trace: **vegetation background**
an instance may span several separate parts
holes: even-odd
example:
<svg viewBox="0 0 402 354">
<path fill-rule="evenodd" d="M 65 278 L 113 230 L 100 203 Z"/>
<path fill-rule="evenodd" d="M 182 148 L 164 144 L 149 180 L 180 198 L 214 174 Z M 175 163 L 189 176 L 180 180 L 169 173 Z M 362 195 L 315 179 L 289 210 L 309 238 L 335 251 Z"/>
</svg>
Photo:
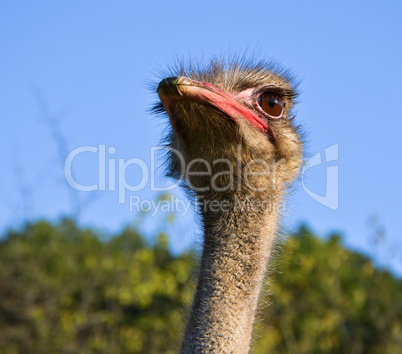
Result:
<svg viewBox="0 0 402 354">
<path fill-rule="evenodd" d="M 19 231 L 9 231 L 0 243 L 0 354 L 38 353 L 178 353 L 186 312 L 189 307 L 194 286 L 195 265 L 198 257 L 197 251 L 189 250 L 174 256 L 169 249 L 169 235 L 161 231 L 151 237 L 144 235 L 135 228 L 129 227 L 107 239 L 96 230 L 79 228 L 73 220 L 66 219 L 57 224 L 41 221 L 29 224 Z M 343 248 L 341 236 L 334 234 L 325 240 L 312 234 L 304 225 L 276 251 L 280 259 L 269 275 L 257 325 L 254 347 L 254 353 L 400 353 L 402 346 L 402 281 L 385 270 L 377 270 L 370 258 Z"/>
</svg>

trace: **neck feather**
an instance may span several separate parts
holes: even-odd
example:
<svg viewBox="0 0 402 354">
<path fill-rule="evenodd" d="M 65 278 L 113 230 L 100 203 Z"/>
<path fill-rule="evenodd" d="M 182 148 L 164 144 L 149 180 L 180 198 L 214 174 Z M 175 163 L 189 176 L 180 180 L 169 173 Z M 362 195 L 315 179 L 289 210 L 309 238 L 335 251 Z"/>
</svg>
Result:
<svg viewBox="0 0 402 354">
<path fill-rule="evenodd" d="M 267 266 L 273 245 L 277 226 L 278 213 L 277 208 L 279 196 L 267 201 L 255 198 L 246 198 L 238 196 L 227 199 L 218 206 L 207 199 L 201 203 L 201 211 L 205 232 L 200 274 L 191 312 L 182 346 L 181 353 L 247 353 L 249 350 L 255 316 Z"/>
</svg>

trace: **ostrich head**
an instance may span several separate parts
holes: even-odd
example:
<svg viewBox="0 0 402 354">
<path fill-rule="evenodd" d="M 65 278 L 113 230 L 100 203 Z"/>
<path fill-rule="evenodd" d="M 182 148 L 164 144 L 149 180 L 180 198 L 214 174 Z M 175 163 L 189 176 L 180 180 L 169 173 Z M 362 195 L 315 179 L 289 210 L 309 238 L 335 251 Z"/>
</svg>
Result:
<svg viewBox="0 0 402 354">
<path fill-rule="evenodd" d="M 297 175 L 302 161 L 302 147 L 297 129 L 294 125 L 292 111 L 296 95 L 295 86 L 287 73 L 266 62 L 253 63 L 246 60 L 234 60 L 228 63 L 218 60 L 214 60 L 203 68 L 181 67 L 159 83 L 157 90 L 161 102 L 156 107 L 156 111 L 168 113 L 172 129 L 169 138 L 169 143 L 171 150 L 169 172 L 170 176 L 183 179 L 188 187 L 198 195 L 225 194 L 238 187 L 254 190 L 271 192 L 284 182 L 290 183 Z"/>
</svg>

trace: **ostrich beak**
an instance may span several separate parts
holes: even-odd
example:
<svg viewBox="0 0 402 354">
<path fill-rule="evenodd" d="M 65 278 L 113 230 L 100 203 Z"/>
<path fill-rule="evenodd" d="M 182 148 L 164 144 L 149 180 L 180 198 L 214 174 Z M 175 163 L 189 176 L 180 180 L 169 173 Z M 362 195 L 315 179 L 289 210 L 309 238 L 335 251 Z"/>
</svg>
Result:
<svg viewBox="0 0 402 354">
<path fill-rule="evenodd" d="M 257 114 L 234 99 L 232 95 L 217 88 L 210 84 L 192 80 L 186 77 L 169 77 L 161 81 L 158 86 L 157 91 L 160 99 L 171 121 L 172 121 L 171 109 L 176 102 L 184 99 L 201 103 L 212 106 L 221 111 L 234 121 L 238 122 L 245 119 L 252 125 L 264 133 L 268 132 L 268 123 Z"/>
</svg>

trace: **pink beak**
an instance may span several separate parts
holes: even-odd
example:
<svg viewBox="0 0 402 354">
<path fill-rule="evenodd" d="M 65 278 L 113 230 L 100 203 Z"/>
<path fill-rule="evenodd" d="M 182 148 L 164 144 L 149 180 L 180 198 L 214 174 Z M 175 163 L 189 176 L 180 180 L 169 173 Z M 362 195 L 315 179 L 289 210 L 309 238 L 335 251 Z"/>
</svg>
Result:
<svg viewBox="0 0 402 354">
<path fill-rule="evenodd" d="M 223 112 L 235 122 L 245 119 L 252 125 L 266 134 L 269 128 L 267 122 L 261 118 L 258 114 L 236 101 L 233 96 L 209 84 L 192 80 L 186 77 L 170 77 L 163 80 L 159 83 L 157 91 L 160 99 L 172 122 L 171 110 L 172 104 L 180 100 L 185 99 L 207 104 L 212 106 Z"/>
</svg>

